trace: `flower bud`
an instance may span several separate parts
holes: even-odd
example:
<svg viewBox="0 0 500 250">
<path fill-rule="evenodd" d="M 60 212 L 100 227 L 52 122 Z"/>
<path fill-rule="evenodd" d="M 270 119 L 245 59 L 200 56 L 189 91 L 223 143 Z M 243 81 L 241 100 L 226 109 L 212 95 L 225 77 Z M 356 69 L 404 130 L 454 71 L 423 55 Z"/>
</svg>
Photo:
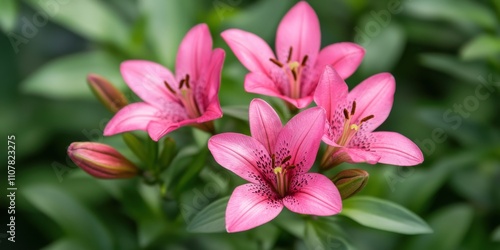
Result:
<svg viewBox="0 0 500 250">
<path fill-rule="evenodd" d="M 362 190 L 368 181 L 370 175 L 366 171 L 359 169 L 348 169 L 340 172 L 331 179 L 338 189 L 343 200 L 348 198 L 352 196 Z"/>
<path fill-rule="evenodd" d="M 95 74 L 89 74 L 87 78 L 88 83 L 91 89 L 94 94 L 105 107 L 113 113 L 115 113 L 123 107 L 127 105 L 128 101 L 120 90 L 119 90 L 107 80 L 103 77 Z"/>
<path fill-rule="evenodd" d="M 106 179 L 126 178 L 135 177 L 138 173 L 138 168 L 115 149 L 112 147 L 104 144 L 92 142 L 73 142 L 68 148 L 68 154 L 75 164 L 94 177 Z"/>
</svg>

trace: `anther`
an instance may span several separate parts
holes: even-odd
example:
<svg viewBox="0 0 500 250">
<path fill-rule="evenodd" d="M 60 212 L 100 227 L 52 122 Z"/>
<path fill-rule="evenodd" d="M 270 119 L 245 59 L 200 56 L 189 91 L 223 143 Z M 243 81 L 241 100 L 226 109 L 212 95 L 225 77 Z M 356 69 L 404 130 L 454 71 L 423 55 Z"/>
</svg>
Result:
<svg viewBox="0 0 500 250">
<path fill-rule="evenodd" d="M 190 78 L 189 74 L 187 74 L 185 78 L 186 80 L 185 79 L 186 86 L 189 90 L 190 87 L 189 82 Z"/>
<path fill-rule="evenodd" d="M 281 162 L 281 165 L 285 164 L 287 162 L 291 159 L 291 157 L 289 154 L 288 156 L 284 158 Z"/>
<path fill-rule="evenodd" d="M 349 114 L 346 108 L 345 110 L 344 108 L 343 113 L 346 120 L 349 119 Z"/>
<path fill-rule="evenodd" d="M 273 58 L 268 59 L 279 67 L 283 67 L 283 64 L 277 60 Z"/>
<path fill-rule="evenodd" d="M 356 108 L 356 102 L 354 101 L 352 105 L 351 112 L 350 114 L 352 115 L 350 116 L 354 115 Z"/>
<path fill-rule="evenodd" d="M 176 93 L 165 80 L 164 83 L 164 84 L 169 91 L 173 94 L 177 94 Z"/>
<path fill-rule="evenodd" d="M 275 154 L 272 154 L 271 157 L 272 162 L 272 166 L 275 166 Z"/>
<path fill-rule="evenodd" d="M 289 63 L 291 59 L 293 50 L 292 47 L 290 47 L 287 60 L 287 63 Z"/>
<path fill-rule="evenodd" d="M 375 117 L 373 116 L 375 115 L 370 115 L 366 117 L 365 116 L 362 120 L 361 118 L 360 124 L 369 120 Z"/>
<path fill-rule="evenodd" d="M 182 79 L 179 83 L 179 89 L 181 89 L 183 87 L 185 80 L 186 79 Z"/>
<path fill-rule="evenodd" d="M 306 64 L 308 57 L 308 55 L 305 55 L 301 63 L 301 67 L 302 65 L 304 67 Z"/>
</svg>

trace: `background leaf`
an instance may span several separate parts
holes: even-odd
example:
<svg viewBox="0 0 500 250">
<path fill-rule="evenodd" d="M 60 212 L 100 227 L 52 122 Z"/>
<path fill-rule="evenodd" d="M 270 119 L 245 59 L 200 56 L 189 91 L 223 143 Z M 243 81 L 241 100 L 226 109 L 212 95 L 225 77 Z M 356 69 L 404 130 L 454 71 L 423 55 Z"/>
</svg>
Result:
<svg viewBox="0 0 500 250">
<path fill-rule="evenodd" d="M 340 215 L 346 216 L 365 226 L 403 234 L 419 234 L 432 233 L 432 229 L 420 218 L 410 211 L 394 203 L 371 197 L 358 196 L 345 200 L 343 203 L 343 209 Z"/>
</svg>

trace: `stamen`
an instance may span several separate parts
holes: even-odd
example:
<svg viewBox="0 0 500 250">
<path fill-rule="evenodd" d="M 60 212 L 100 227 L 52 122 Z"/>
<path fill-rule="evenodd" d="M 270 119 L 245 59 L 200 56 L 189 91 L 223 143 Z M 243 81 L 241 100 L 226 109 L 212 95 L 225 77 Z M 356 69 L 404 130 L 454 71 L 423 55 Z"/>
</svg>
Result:
<svg viewBox="0 0 500 250">
<path fill-rule="evenodd" d="M 350 115 L 351 113 L 351 116 L 354 115 L 356 108 L 356 101 L 354 101 L 352 105 L 351 111 Z"/>
<path fill-rule="evenodd" d="M 290 47 L 287 60 L 287 63 L 289 63 L 291 59 L 292 55 L 293 48 L 291 47 Z"/>
<path fill-rule="evenodd" d="M 179 87 L 177 88 L 181 89 L 183 87 L 185 80 L 186 79 L 182 79 L 179 83 Z"/>
<path fill-rule="evenodd" d="M 275 155 L 273 154 L 271 156 L 272 164 L 273 168 L 275 165 Z"/>
<path fill-rule="evenodd" d="M 177 94 L 176 93 L 166 81 L 164 81 L 164 84 L 169 91 L 173 94 Z"/>
<path fill-rule="evenodd" d="M 285 164 L 287 162 L 291 159 L 291 155 L 290 155 L 286 157 L 281 161 L 281 165 Z"/>
<path fill-rule="evenodd" d="M 360 124 L 369 120 L 375 117 L 373 116 L 375 115 L 370 115 L 366 117 L 365 116 L 362 120 L 361 118 Z"/>
<path fill-rule="evenodd" d="M 308 55 L 305 55 L 301 63 L 301 67 L 302 65 L 304 67 L 306 64 L 308 57 Z"/>
<path fill-rule="evenodd" d="M 189 82 L 190 78 L 189 74 L 187 74 L 185 80 L 186 78 L 185 84 L 186 82 L 186 86 L 189 90 L 190 87 Z"/>
<path fill-rule="evenodd" d="M 348 109 L 344 109 L 343 112 L 344 116 L 346 120 L 350 118 L 349 115 L 348 111 L 346 110 Z"/>
<path fill-rule="evenodd" d="M 283 67 L 283 64 L 277 60 L 273 58 L 268 59 L 279 67 Z"/>
<path fill-rule="evenodd" d="M 293 78 L 296 82 L 297 80 L 297 72 L 293 69 L 291 70 L 293 77 Z"/>
</svg>

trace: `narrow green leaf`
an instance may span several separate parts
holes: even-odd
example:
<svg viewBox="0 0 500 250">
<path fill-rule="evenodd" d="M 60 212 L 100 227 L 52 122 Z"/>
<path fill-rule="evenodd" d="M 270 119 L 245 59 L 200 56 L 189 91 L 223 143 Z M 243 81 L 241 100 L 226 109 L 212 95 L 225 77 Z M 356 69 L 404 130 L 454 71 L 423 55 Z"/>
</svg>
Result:
<svg viewBox="0 0 500 250">
<path fill-rule="evenodd" d="M 394 203 L 376 198 L 364 196 L 359 196 L 348 199 L 344 201 L 342 214 L 365 226 L 388 231 L 404 234 L 418 234 L 431 233 L 432 229 L 427 225 L 428 224 L 412 212 L 401 206 Z"/>
<path fill-rule="evenodd" d="M 225 211 L 230 197 L 225 197 L 217 200 L 206 207 L 195 215 L 188 224 L 187 230 L 191 232 L 206 233 L 221 232 L 225 232 Z"/>
<path fill-rule="evenodd" d="M 381 28 L 374 33 L 359 35 L 358 41 L 366 50 L 366 54 L 360 67 L 360 69 L 365 75 L 369 75 L 384 71 L 388 71 L 392 69 L 400 59 L 404 48 L 406 38 L 402 27 L 394 21 Z M 358 26 L 366 29 L 370 27 L 368 25 L 371 19 L 367 19 L 367 21 Z"/>
<path fill-rule="evenodd" d="M 410 241 L 406 249 L 410 250 L 425 249 L 435 249 L 446 250 L 459 249 L 466 233 L 472 223 L 473 215 L 473 210 L 470 206 L 463 204 L 454 205 L 443 208 L 433 214 L 429 219 L 429 223 L 434 230 L 434 234 L 424 235 L 413 237 Z"/>
<path fill-rule="evenodd" d="M 493 232 L 492 235 L 492 240 L 498 242 L 500 242 L 500 226 L 497 226 Z"/>
<path fill-rule="evenodd" d="M 344 237 L 344 236 L 336 224 L 335 221 L 331 221 L 327 218 L 321 218 L 316 221 L 311 220 L 306 223 L 305 235 L 304 239 L 307 249 L 347 249 L 353 249 L 353 247 Z"/>
<path fill-rule="evenodd" d="M 95 215 L 72 196 L 59 188 L 46 184 L 39 184 L 30 186 L 24 188 L 22 194 L 34 207 L 44 213 L 58 224 L 69 237 L 75 237 L 85 243 L 86 249 L 113 249 L 112 239 L 110 234 L 102 223 Z"/>
<path fill-rule="evenodd" d="M 175 1 L 153 0 L 145 0 L 139 2 L 144 15 L 147 17 L 145 30 L 146 32 L 146 36 L 157 56 L 157 60 L 168 67 L 173 68 L 176 57 L 176 51 L 182 39 L 189 29 L 195 24 L 192 10 L 196 10 L 196 4 L 192 1 Z"/>
<path fill-rule="evenodd" d="M 47 15 L 51 20 L 69 29 L 90 40 L 106 43 L 111 43 L 123 47 L 127 43 L 128 35 L 127 26 L 114 11 L 101 1 L 96 0 L 76 1 L 46 1 L 30 0 L 26 2 L 35 8 L 39 13 Z"/>
<path fill-rule="evenodd" d="M 497 56 L 500 52 L 500 38 L 494 36 L 488 35 L 483 35 L 475 38 L 462 47 L 460 54 L 461 58 L 465 60 L 470 60 L 487 58 Z"/>
<path fill-rule="evenodd" d="M 85 244 L 83 244 L 76 239 L 68 238 L 64 238 L 60 239 L 57 239 L 59 240 L 53 242 L 49 245 L 45 246 L 42 250 L 65 250 L 69 249 L 76 250 L 83 250 L 87 249 Z"/>
<path fill-rule="evenodd" d="M 478 76 L 485 76 L 489 75 L 489 74 L 482 65 L 473 64 L 470 62 L 462 62 L 459 58 L 445 54 L 427 53 L 428 54 L 423 54 L 419 57 L 421 64 L 432 69 L 446 73 L 455 78 L 461 80 L 469 81 L 473 83 L 478 83 Z"/>
<path fill-rule="evenodd" d="M 495 29 L 497 23 L 495 13 L 485 6 L 472 1 L 452 1 L 448 0 L 440 1 L 426 0 L 428 1 L 409 1 L 404 5 L 405 7 L 404 11 L 414 16 L 425 19 L 436 20 L 444 20 L 458 24 L 465 23 L 473 23 L 477 25 L 491 30 Z"/>
<path fill-rule="evenodd" d="M 236 106 L 230 106 L 222 107 L 222 108 L 224 115 L 226 115 L 239 119 L 243 121 L 248 121 L 248 106 L 242 105 L 238 105 Z"/>
<path fill-rule="evenodd" d="M 18 10 L 17 1 L 13 0 L 4 0 L 0 1 L 0 25 L 1 29 L 5 32 L 11 31 L 15 26 Z"/>
<path fill-rule="evenodd" d="M 59 98 L 94 97 L 86 82 L 86 77 L 88 73 L 96 73 L 104 76 L 112 82 L 115 83 L 118 88 L 123 89 L 124 85 L 119 72 L 119 67 L 120 61 L 113 57 L 107 53 L 100 51 L 92 51 L 68 56 L 58 59 L 47 64 L 24 81 L 21 87 L 25 93 L 36 94 L 51 98 Z"/>
</svg>

